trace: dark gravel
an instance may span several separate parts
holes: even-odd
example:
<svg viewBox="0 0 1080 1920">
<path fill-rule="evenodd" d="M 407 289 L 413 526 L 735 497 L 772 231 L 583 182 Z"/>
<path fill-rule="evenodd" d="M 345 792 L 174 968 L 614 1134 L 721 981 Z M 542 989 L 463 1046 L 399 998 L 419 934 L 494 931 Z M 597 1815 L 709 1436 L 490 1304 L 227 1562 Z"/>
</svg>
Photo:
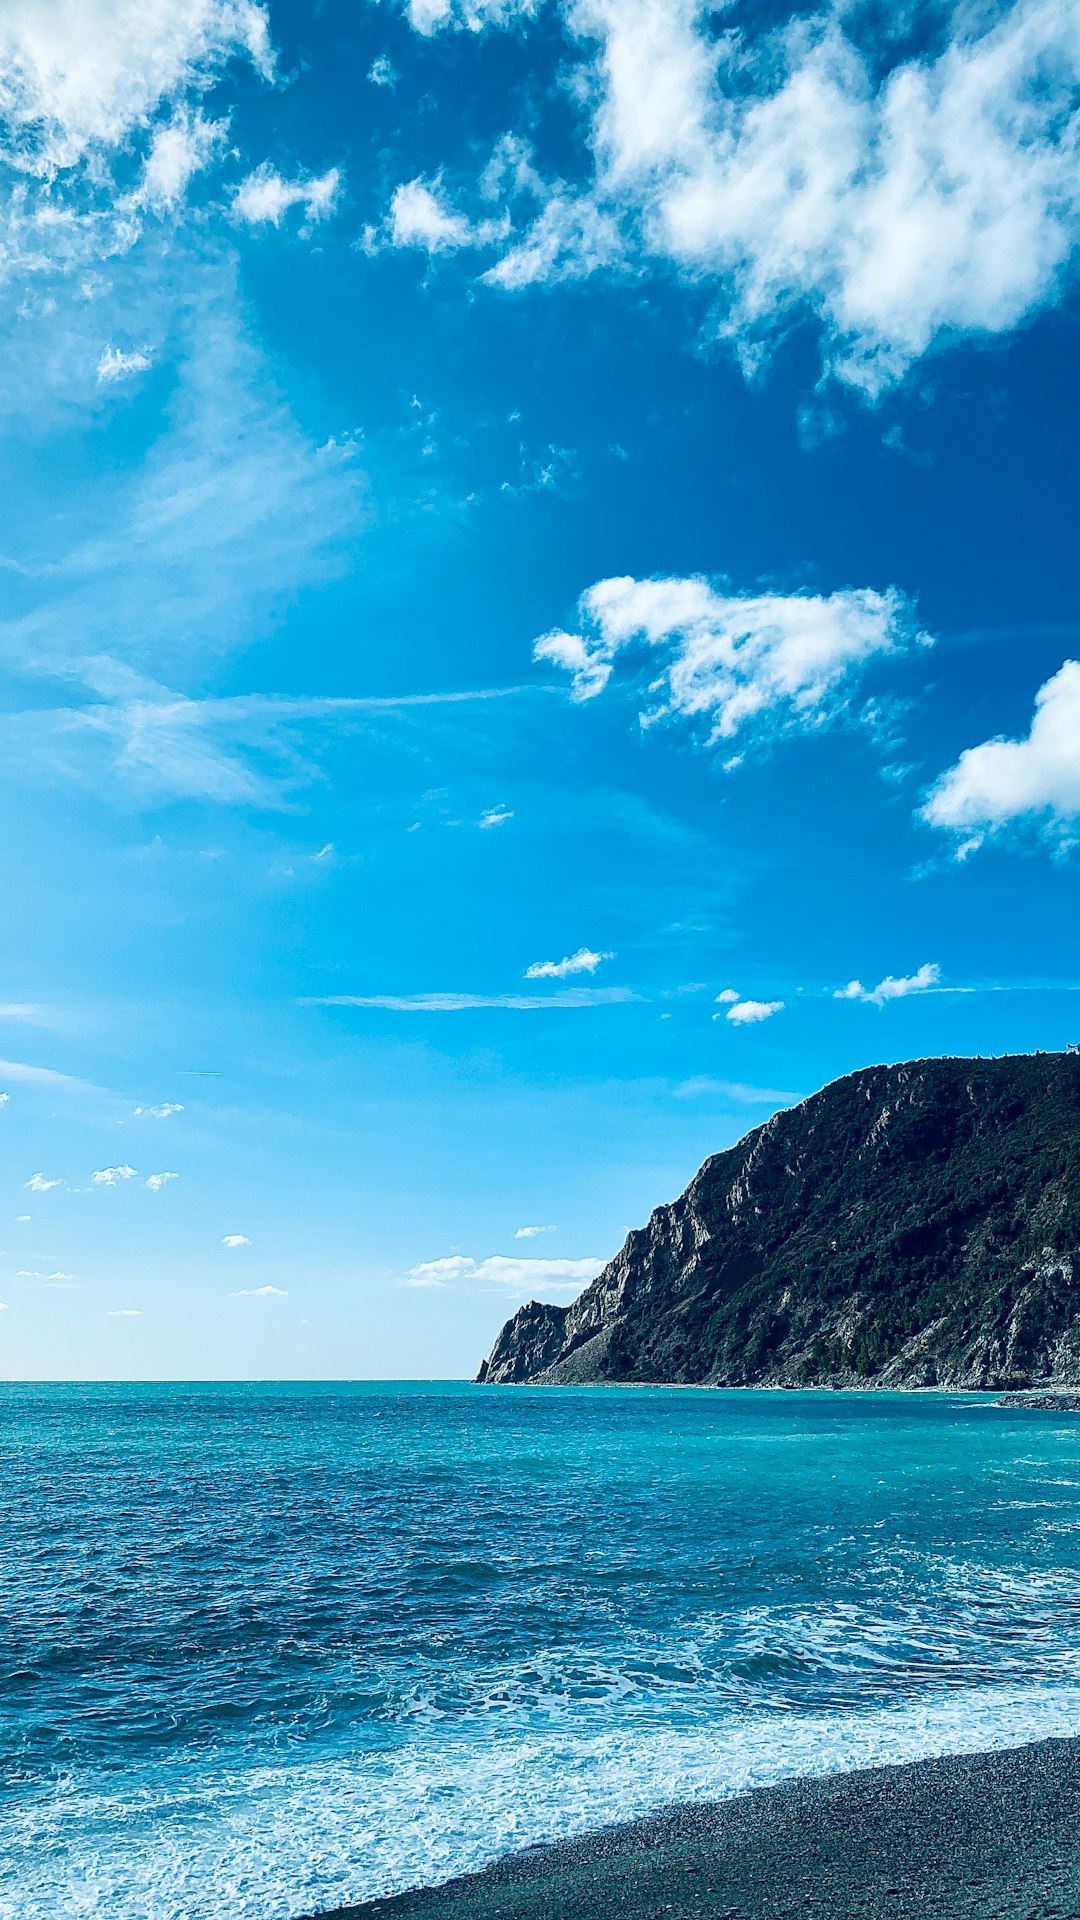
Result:
<svg viewBox="0 0 1080 1920">
<path fill-rule="evenodd" d="M 473 1876 L 344 1909 L 322 1920 L 509 1920 L 937 1920 L 1080 1920 L 1080 1739 L 1048 1741 L 1000 1753 L 942 1759 L 782 1785 L 722 1803 L 678 1808 L 653 1818 L 510 1857 Z"/>
</svg>

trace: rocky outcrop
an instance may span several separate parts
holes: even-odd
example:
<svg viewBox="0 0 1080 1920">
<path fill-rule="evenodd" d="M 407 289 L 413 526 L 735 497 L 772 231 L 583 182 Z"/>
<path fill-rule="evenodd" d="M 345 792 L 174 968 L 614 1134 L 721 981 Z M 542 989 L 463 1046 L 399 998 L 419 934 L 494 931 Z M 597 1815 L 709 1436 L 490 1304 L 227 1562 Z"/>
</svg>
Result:
<svg viewBox="0 0 1080 1920">
<path fill-rule="evenodd" d="M 1070 1053 L 987 1059 L 941 1059 L 865 1069 L 834 1083 L 708 1160 L 679 1199 L 657 1209 L 578 1299 L 567 1308 L 530 1303 L 505 1324 L 478 1378 L 489 1383 L 669 1382 L 724 1385 L 1009 1388 L 1080 1385 L 1080 1057 Z"/>
</svg>

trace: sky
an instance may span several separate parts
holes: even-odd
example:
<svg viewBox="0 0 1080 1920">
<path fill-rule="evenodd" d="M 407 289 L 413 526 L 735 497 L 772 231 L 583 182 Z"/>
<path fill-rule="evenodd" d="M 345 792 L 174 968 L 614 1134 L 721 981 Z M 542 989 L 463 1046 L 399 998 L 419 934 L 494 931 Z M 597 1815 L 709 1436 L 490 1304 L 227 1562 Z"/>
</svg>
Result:
<svg viewBox="0 0 1080 1920">
<path fill-rule="evenodd" d="M 7 1378 L 398 1378 L 472 1375 L 505 1317 L 527 1298 L 567 1301 L 713 1151 L 829 1080 L 879 1060 L 1059 1048 L 1079 1039 L 1080 612 L 1076 576 L 1080 19 L 1078 4 L 710 6 L 671 0 L 0 0 L 0 329 L 3 973 L 0 977 L 0 1373 Z"/>
</svg>

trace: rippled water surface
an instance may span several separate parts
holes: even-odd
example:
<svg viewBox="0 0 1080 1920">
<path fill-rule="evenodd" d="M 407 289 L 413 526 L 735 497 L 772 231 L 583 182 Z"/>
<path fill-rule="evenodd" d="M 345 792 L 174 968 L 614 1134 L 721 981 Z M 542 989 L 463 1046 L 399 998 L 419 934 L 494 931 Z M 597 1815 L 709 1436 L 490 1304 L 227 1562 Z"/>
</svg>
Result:
<svg viewBox="0 0 1080 1920">
<path fill-rule="evenodd" d="M 277 1920 L 459 1871 L 516 1846 L 693 1795 L 714 1795 L 789 1775 L 1080 1730 L 1080 1417 L 1008 1410 L 964 1398 L 643 1390 L 488 1390 L 457 1386 L 0 1386 L 2 1608 L 0 1658 L 4 1800 L 0 1831 L 0 1912 L 6 1920 Z"/>
</svg>

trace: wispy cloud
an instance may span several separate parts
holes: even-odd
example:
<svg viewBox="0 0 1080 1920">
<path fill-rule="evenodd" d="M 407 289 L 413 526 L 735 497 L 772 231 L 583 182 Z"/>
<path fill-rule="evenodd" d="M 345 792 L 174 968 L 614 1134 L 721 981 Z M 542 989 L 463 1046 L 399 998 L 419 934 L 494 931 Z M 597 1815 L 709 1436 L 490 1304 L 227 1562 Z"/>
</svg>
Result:
<svg viewBox="0 0 1080 1920">
<path fill-rule="evenodd" d="M 941 968 L 935 963 L 926 963 L 910 976 L 887 976 L 874 987 L 866 989 L 858 979 L 851 980 L 842 988 L 835 990 L 834 998 L 859 1001 L 880 1007 L 893 1000 L 930 992 L 939 986 L 941 979 Z"/>
<path fill-rule="evenodd" d="M 599 952 L 584 947 L 558 961 L 534 962 L 527 967 L 524 978 L 529 979 L 540 979 L 544 978 L 561 979 L 580 973 L 593 974 L 603 962 L 616 958 L 613 952 Z"/>
<path fill-rule="evenodd" d="M 524 1239 L 531 1239 L 547 1233 L 554 1232 L 558 1229 L 553 1225 L 526 1225 L 515 1230 L 514 1238 L 519 1240 Z"/>
<path fill-rule="evenodd" d="M 304 176 L 290 180 L 284 179 L 269 163 L 264 163 L 244 179 L 236 191 L 233 202 L 234 218 L 248 226 L 269 225 L 277 228 L 291 208 L 302 207 L 308 228 L 328 217 L 335 210 L 341 187 L 341 175 L 336 167 L 317 177 Z"/>
<path fill-rule="evenodd" d="M 126 1164 L 98 1169 L 91 1174 L 92 1183 L 97 1186 L 114 1187 L 137 1177 L 137 1170 Z"/>
<path fill-rule="evenodd" d="M 299 1005 L 367 1008 L 406 1012 L 457 1012 L 489 1009 L 523 1011 L 572 1010 L 626 1004 L 640 1001 L 641 996 L 629 988 L 574 988 L 542 995 L 457 993 L 432 993 L 409 995 L 345 995 L 308 997 L 298 1001 Z"/>
<path fill-rule="evenodd" d="M 166 1184 L 180 1178 L 175 1171 L 164 1171 L 152 1174 L 145 1180 L 145 1187 L 152 1192 L 160 1192 Z"/>
<path fill-rule="evenodd" d="M 283 1298 L 288 1297 L 288 1291 L 269 1284 L 257 1288 L 241 1289 L 233 1293 L 231 1297 L 244 1298 L 268 1298 L 272 1297 Z"/>
<path fill-rule="evenodd" d="M 674 1097 L 682 1099 L 715 1097 L 741 1104 L 779 1106 L 795 1104 L 803 1097 L 794 1092 L 719 1079 L 708 1076 L 695 1076 L 679 1083 L 673 1089 Z"/>
<path fill-rule="evenodd" d="M 136 673 L 121 662 L 105 657 L 81 662 L 78 673 L 90 688 L 108 697 L 71 706 L 30 709 L 7 716 L 9 746 L 73 778 L 103 772 L 150 796 L 193 797 L 224 805 L 289 806 L 298 790 L 318 779 L 318 743 L 326 736 L 409 716 L 415 710 L 465 709 L 493 701 L 531 701 L 552 691 L 532 685 L 375 697 L 239 695 L 216 699 L 191 699 Z M 332 859 L 332 848 L 321 850 L 313 859 Z M 497 818 L 478 823 L 496 827 L 504 822 Z"/>
<path fill-rule="evenodd" d="M 60 1092 L 101 1095 L 108 1091 L 75 1077 L 56 1070 L 8 1060 L 0 1060 L 0 1080 L 9 1080 Z"/>
<path fill-rule="evenodd" d="M 26 1188 L 36 1193 L 44 1193 L 54 1190 L 62 1185 L 62 1181 L 58 1178 L 50 1178 L 39 1172 L 35 1172 L 25 1183 Z"/>
<path fill-rule="evenodd" d="M 118 1309 L 114 1310 L 108 1310 L 105 1317 L 143 1317 L 142 1310 L 130 1309 Z"/>
<path fill-rule="evenodd" d="M 184 1111 L 183 1103 L 169 1103 L 150 1106 L 138 1105 L 133 1111 L 133 1117 L 147 1116 L 163 1119 Z"/>
<path fill-rule="evenodd" d="M 133 350 L 126 352 L 113 346 L 104 350 L 97 365 L 96 376 L 99 383 L 114 383 L 148 370 L 152 363 L 152 356 L 145 350 Z"/>
</svg>

